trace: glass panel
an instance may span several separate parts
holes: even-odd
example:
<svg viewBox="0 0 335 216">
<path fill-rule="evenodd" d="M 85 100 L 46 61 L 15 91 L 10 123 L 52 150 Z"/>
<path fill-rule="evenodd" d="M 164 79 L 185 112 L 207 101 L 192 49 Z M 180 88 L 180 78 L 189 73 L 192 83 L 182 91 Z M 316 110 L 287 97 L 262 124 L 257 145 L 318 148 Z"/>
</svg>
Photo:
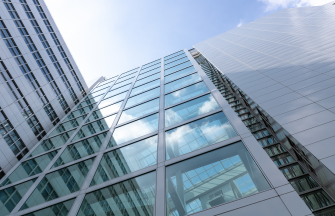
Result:
<svg viewBox="0 0 335 216">
<path fill-rule="evenodd" d="M 199 156 L 177 163 L 166 168 L 166 196 L 167 215 L 177 215 L 181 216 L 197 212 L 203 210 L 250 195 L 257 193 L 264 190 L 270 189 L 270 186 L 246 149 L 243 144 L 239 142 Z"/>
<path fill-rule="evenodd" d="M 143 102 L 152 98 L 158 97 L 160 93 L 160 87 L 153 89 L 138 95 L 132 97 L 128 99 L 126 106 L 125 106 L 126 108 L 142 102 Z"/>
<path fill-rule="evenodd" d="M 159 63 L 161 62 L 161 59 L 158 59 L 154 61 L 149 63 L 142 66 L 142 68 L 146 68 Z"/>
<path fill-rule="evenodd" d="M 74 128 L 79 126 L 86 117 L 88 115 L 84 115 L 74 119 L 73 119 L 67 122 L 61 124 L 54 129 L 48 136 L 49 137 L 51 137 L 55 135 L 63 132 Z"/>
<path fill-rule="evenodd" d="M 168 69 L 165 69 L 164 71 L 164 75 L 167 75 L 174 72 L 189 66 L 192 66 L 192 63 L 190 61 L 186 61 L 188 62 L 185 62 L 175 66 Z"/>
<path fill-rule="evenodd" d="M 133 82 L 132 78 L 131 80 L 122 82 L 119 83 L 114 85 L 111 90 L 113 90 L 128 84 L 131 84 Z"/>
<path fill-rule="evenodd" d="M 313 192 L 305 195 L 303 195 L 301 197 L 310 209 L 312 211 L 328 206 L 334 204 L 333 200 L 323 191 L 321 190 Z"/>
<path fill-rule="evenodd" d="M 175 104 L 187 99 L 194 97 L 198 95 L 209 91 L 205 84 L 202 82 L 195 84 L 185 88 L 179 90 L 169 94 L 165 95 L 165 107 Z"/>
<path fill-rule="evenodd" d="M 92 99 L 88 98 L 84 99 L 86 100 L 82 100 L 84 101 L 80 103 L 77 108 L 85 107 L 86 106 L 97 102 L 100 101 L 95 99 L 95 98 Z"/>
<path fill-rule="evenodd" d="M 158 78 L 157 80 L 150 82 L 146 84 L 140 86 L 133 89 L 130 95 L 131 96 L 135 95 L 144 91 L 151 89 L 155 87 L 160 86 L 160 81 Z"/>
<path fill-rule="evenodd" d="M 161 67 L 158 67 L 158 68 L 151 70 L 145 73 L 139 75 L 137 79 L 138 80 L 139 80 L 145 77 L 150 76 L 161 71 Z"/>
<path fill-rule="evenodd" d="M 289 179 L 302 175 L 306 173 L 302 167 L 300 165 L 296 164 L 296 165 L 291 166 L 280 169 L 280 170 L 287 179 Z"/>
<path fill-rule="evenodd" d="M 107 135 L 107 132 L 100 134 L 89 138 L 84 140 L 68 146 L 54 164 L 53 167 L 55 167 L 60 166 L 65 164 L 79 159 L 95 153 L 98 152 Z"/>
<path fill-rule="evenodd" d="M 161 76 L 160 73 L 158 73 L 153 75 L 152 75 L 143 79 L 139 80 L 135 83 L 134 87 L 136 87 L 140 85 L 144 84 L 155 79 L 161 78 L 159 77 Z"/>
<path fill-rule="evenodd" d="M 199 77 L 198 73 L 195 73 L 185 77 L 172 82 L 165 85 L 165 93 L 178 89 L 182 87 L 193 83 L 201 80 L 200 75 Z"/>
<path fill-rule="evenodd" d="M 72 199 L 61 203 L 56 204 L 38 211 L 24 215 L 25 216 L 67 216 L 75 200 L 76 199 Z"/>
<path fill-rule="evenodd" d="M 153 165 L 157 163 L 157 136 L 152 137 L 135 143 L 121 148 L 104 154 L 104 155 L 99 165 L 90 186 L 94 185 L 99 184 L 117 177 L 119 177 L 127 174 L 144 168 Z"/>
<path fill-rule="evenodd" d="M 122 77 L 121 79 L 121 77 L 115 82 L 119 83 L 129 79 L 129 81 L 132 81 L 130 79 L 134 78 L 135 76 L 135 72 L 133 75 L 129 76 Z"/>
<path fill-rule="evenodd" d="M 179 127 L 166 132 L 165 141 L 166 139 L 166 158 L 169 159 L 191 152 L 196 150 L 228 139 L 237 136 L 236 132 L 234 130 L 228 120 L 222 112 L 215 114 Z"/>
<path fill-rule="evenodd" d="M 133 76 L 131 76 L 127 77 L 121 78 L 121 80 L 116 82 L 116 85 L 114 87 L 117 85 L 122 85 L 122 86 L 133 82 Z"/>
<path fill-rule="evenodd" d="M 16 206 L 28 190 L 33 184 L 34 183 L 36 179 L 34 179 L 23 183 L 0 191 L 0 215 L 9 215 L 10 213 Z"/>
<path fill-rule="evenodd" d="M 166 110 L 165 113 L 165 126 L 167 127 L 192 118 L 209 112 L 219 108 L 219 106 L 211 94 L 209 94 L 201 97 L 179 105 Z"/>
<path fill-rule="evenodd" d="M 89 94 L 87 97 L 87 98 L 92 99 L 92 98 L 96 98 L 96 100 L 100 100 L 103 95 L 105 92 L 103 91 L 97 91 L 99 92 Z"/>
<path fill-rule="evenodd" d="M 66 118 L 61 122 L 64 122 L 77 117 L 87 113 L 92 109 L 89 109 L 89 105 L 86 111 L 85 109 L 87 108 L 82 108 L 78 110 L 72 112 L 66 117 L 68 118 Z"/>
<path fill-rule="evenodd" d="M 45 140 L 31 153 L 30 157 L 35 156 L 42 153 L 50 150 L 61 146 L 65 144 L 70 137 L 75 131 L 75 129 L 70 131 L 69 131 L 51 138 Z"/>
<path fill-rule="evenodd" d="M 169 55 L 165 57 L 164 56 L 164 60 L 166 60 L 181 54 L 185 52 L 182 50 L 180 51 L 179 51 L 175 53 Z"/>
<path fill-rule="evenodd" d="M 119 120 L 118 124 L 120 124 L 124 122 L 129 121 L 135 118 L 137 118 L 155 111 L 159 110 L 159 98 L 153 100 L 142 104 L 132 108 L 126 110 L 122 112 L 121 116 Z"/>
<path fill-rule="evenodd" d="M 94 108 L 95 104 L 91 105 L 90 105 L 83 108 L 80 108 L 75 111 L 73 111 L 73 113 L 78 112 L 82 115 L 82 114 L 86 114 L 88 113 Z M 69 116 L 71 120 L 72 118 L 72 117 L 70 113 Z"/>
<path fill-rule="evenodd" d="M 54 151 L 30 160 L 22 162 L 8 177 L 1 185 L 2 186 L 10 184 L 24 179 L 35 175 L 42 172 L 56 155 L 58 151 L 56 151 L 58 150 Z"/>
<path fill-rule="evenodd" d="M 316 216 L 334 216 L 335 214 L 335 206 L 333 207 L 328 208 L 315 212 L 313 212 L 313 215 Z"/>
<path fill-rule="evenodd" d="M 94 93 L 100 91 L 104 89 L 106 90 L 108 90 L 106 89 L 110 87 L 108 85 L 104 86 L 97 87 L 91 92 Z"/>
<path fill-rule="evenodd" d="M 130 77 L 128 78 L 135 76 L 135 75 L 137 72 L 136 70 L 135 72 L 124 74 L 119 77 L 121 78 Z"/>
<path fill-rule="evenodd" d="M 186 61 L 189 60 L 187 57 L 182 57 L 184 58 L 176 59 L 177 60 L 170 62 L 172 63 L 166 64 L 165 64 L 164 68 L 166 69 L 174 66 L 181 63 Z"/>
<path fill-rule="evenodd" d="M 95 113 L 98 117 L 99 115 L 99 118 L 103 117 L 107 117 L 108 116 L 111 114 L 118 112 L 121 106 L 123 101 L 121 101 L 119 102 L 108 106 L 104 106 L 106 105 L 105 103 L 101 105 L 105 108 L 98 109 L 100 108 L 100 104 L 97 108 L 96 111 L 95 111 L 91 114 Z"/>
<path fill-rule="evenodd" d="M 112 137 L 112 141 L 113 145 L 118 145 L 131 140 L 142 136 L 156 131 L 158 130 L 158 114 L 154 114 L 152 115 L 144 118 L 125 125 L 117 128 L 115 129 Z"/>
<path fill-rule="evenodd" d="M 269 154 L 267 155 L 272 156 L 286 152 L 286 149 L 284 147 L 279 144 L 276 145 L 272 146 L 271 146 L 267 148 L 263 149 Z"/>
<path fill-rule="evenodd" d="M 93 163 L 93 159 L 89 159 L 79 163 L 56 171 L 48 174 L 44 177 L 30 196 L 20 210 L 26 209 L 39 204 L 64 196 L 80 190 L 81 187 Z"/>
<path fill-rule="evenodd" d="M 164 63 L 165 65 L 170 63 L 171 62 L 172 62 L 180 58 L 185 57 L 187 56 L 185 55 L 187 54 L 184 53 L 180 54 L 174 57 L 164 61 Z"/>
<path fill-rule="evenodd" d="M 320 186 L 309 176 L 304 176 L 290 181 L 290 183 L 297 192 L 303 192 L 314 188 Z"/>
<path fill-rule="evenodd" d="M 105 99 L 100 102 L 99 107 L 100 108 L 102 108 L 106 106 L 114 103 L 124 99 L 126 97 L 127 93 L 128 92 L 124 92 L 124 93 L 119 94 Z"/>
<path fill-rule="evenodd" d="M 102 116 L 101 112 L 100 111 L 99 109 L 98 111 L 94 111 L 91 115 L 86 122 L 87 123 L 94 121 L 103 117 L 105 118 L 108 116 Z M 112 115 L 111 116 L 110 121 L 113 122 L 114 118 L 115 120 L 116 114 Z M 104 107 L 107 108 L 108 110 L 108 107 Z"/>
<path fill-rule="evenodd" d="M 139 68 L 134 68 L 136 69 L 133 69 L 129 71 L 123 73 L 122 76 L 128 74 L 128 75 L 132 73 L 136 73 L 137 72 Z"/>
<path fill-rule="evenodd" d="M 192 66 L 187 68 L 186 68 L 174 73 L 169 75 L 164 78 L 164 82 L 166 83 L 179 78 L 184 76 L 193 72 L 196 72 L 195 68 Z"/>
<path fill-rule="evenodd" d="M 102 82 L 96 87 L 100 87 L 108 84 L 109 86 L 115 81 L 113 80 L 107 80 L 109 81 Z"/>
<path fill-rule="evenodd" d="M 140 75 L 141 73 L 140 77 L 142 74 L 142 77 L 149 76 L 149 72 L 150 73 L 153 74 L 153 72 L 151 71 L 159 72 L 161 71 L 161 67 L 160 64 L 156 64 L 158 65 L 154 65 L 153 67 L 149 67 L 141 70 Z M 148 74 L 148 75 L 144 75 L 147 74 Z"/>
<path fill-rule="evenodd" d="M 281 155 L 280 155 L 273 158 L 272 159 L 274 163 L 278 166 L 281 166 L 286 164 L 291 163 L 295 161 L 293 157 L 290 154 L 286 153 Z"/>
<path fill-rule="evenodd" d="M 106 98 L 108 98 L 109 97 L 123 92 L 129 90 L 129 89 L 131 86 L 131 84 L 127 84 L 129 85 L 126 85 L 117 89 L 109 91 L 105 97 Z"/>
<path fill-rule="evenodd" d="M 115 116 L 109 116 L 109 117 L 93 122 L 85 125 L 80 129 L 73 139 L 72 142 L 94 134 L 110 128 L 115 118 Z"/>
<path fill-rule="evenodd" d="M 155 188 L 156 174 L 157 173 L 153 172 L 113 185 L 107 187 L 87 194 L 84 199 L 77 215 L 78 216 L 86 216 L 90 215 L 105 216 L 123 216 L 127 215 L 132 216 L 154 216 L 155 196 Z"/>
</svg>

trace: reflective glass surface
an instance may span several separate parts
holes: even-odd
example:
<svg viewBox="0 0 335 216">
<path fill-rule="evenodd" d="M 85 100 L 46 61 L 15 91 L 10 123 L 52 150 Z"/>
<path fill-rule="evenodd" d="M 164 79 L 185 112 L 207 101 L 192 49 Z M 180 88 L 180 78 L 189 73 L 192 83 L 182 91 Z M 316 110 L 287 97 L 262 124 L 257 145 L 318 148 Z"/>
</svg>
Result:
<svg viewBox="0 0 335 216">
<path fill-rule="evenodd" d="M 129 80 L 122 82 L 114 84 L 111 90 L 112 90 L 116 89 L 125 85 L 131 84 L 133 81 L 133 79 L 132 79 L 130 80 Z"/>
<path fill-rule="evenodd" d="M 155 99 L 137 106 L 123 111 L 119 120 L 118 124 L 120 124 L 124 122 L 129 121 L 135 118 L 137 118 L 155 111 L 159 110 L 159 98 Z"/>
<path fill-rule="evenodd" d="M 89 95 L 86 97 L 90 99 L 95 98 L 97 100 L 101 99 L 101 98 L 105 92 L 106 91 L 97 91 L 99 92 L 89 94 Z"/>
<path fill-rule="evenodd" d="M 165 105 L 166 107 L 177 103 L 182 101 L 196 96 L 209 91 L 209 90 L 206 85 L 202 82 L 200 82 L 195 84 L 179 90 L 169 94 L 165 95 Z"/>
<path fill-rule="evenodd" d="M 113 185 L 107 187 L 87 194 L 84 199 L 78 212 L 77 216 L 89 216 L 93 215 L 102 216 L 123 216 L 127 215 L 132 216 L 154 216 L 155 196 L 155 188 L 156 174 L 157 173 L 153 172 Z"/>
<path fill-rule="evenodd" d="M 185 62 L 170 68 L 164 70 L 164 75 L 167 75 L 174 72 L 184 68 L 192 65 L 193 64 L 189 61 L 188 61 L 186 62 Z"/>
<path fill-rule="evenodd" d="M 81 141 L 74 144 L 68 146 L 54 164 L 53 167 L 55 167 L 60 166 L 65 164 L 79 159 L 84 157 L 95 153 L 98 152 L 107 135 L 107 132 L 100 134 Z"/>
<path fill-rule="evenodd" d="M 115 116 L 109 116 L 109 117 L 84 125 L 78 132 L 73 139 L 72 142 L 94 134 L 110 128 L 115 118 Z"/>
<path fill-rule="evenodd" d="M 97 100 L 94 98 L 91 99 L 87 97 L 84 101 L 83 99 L 83 102 L 80 103 L 77 108 L 85 107 L 86 106 L 97 102 L 100 100 Z M 100 96 L 97 98 L 102 98 Z"/>
<path fill-rule="evenodd" d="M 131 140 L 142 136 L 156 131 L 158 130 L 158 114 L 154 114 L 149 116 L 130 123 L 115 129 L 112 137 L 112 141 L 113 145 L 118 145 Z"/>
<path fill-rule="evenodd" d="M 87 120 L 86 123 L 88 123 L 94 121 L 103 117 L 105 118 L 109 116 L 103 116 L 102 117 L 102 112 L 101 114 L 100 110 L 96 110 L 98 111 L 94 111 Z M 110 116 L 111 117 L 110 120 L 111 122 L 115 119 L 116 115 L 116 114 Z M 106 108 L 108 109 L 108 107 L 103 108 L 102 110 Z M 112 118 L 113 116 L 114 118 L 114 119 Z"/>
<path fill-rule="evenodd" d="M 72 199 L 64 202 L 59 203 L 35 212 L 24 215 L 25 216 L 67 216 L 75 200 L 76 199 Z"/>
<path fill-rule="evenodd" d="M 161 62 L 161 59 L 156 59 L 158 60 L 153 61 L 142 66 L 143 70 L 144 69 L 151 66 L 155 65 Z"/>
<path fill-rule="evenodd" d="M 167 215 L 177 215 L 181 216 L 191 214 L 203 210 L 250 195 L 257 193 L 264 190 L 270 189 L 270 186 L 246 149 L 243 144 L 239 142 L 205 154 L 177 163 L 166 168 L 166 196 Z"/>
<path fill-rule="evenodd" d="M 139 68 L 136 68 L 129 71 L 125 72 L 120 76 L 123 77 L 127 75 L 132 74 L 137 72 Z"/>
<path fill-rule="evenodd" d="M 290 179 L 304 174 L 306 173 L 304 169 L 298 164 L 290 166 L 280 169 L 281 173 L 282 172 L 286 179 Z"/>
<path fill-rule="evenodd" d="M 182 54 L 180 54 L 174 57 L 164 61 L 164 64 L 169 64 L 169 63 L 174 61 L 180 58 L 185 57 L 186 57 L 186 54 L 184 53 Z"/>
<path fill-rule="evenodd" d="M 117 80 L 117 84 L 118 83 L 122 82 L 126 80 L 132 81 L 133 80 L 129 80 L 135 77 L 135 73 L 129 76 L 121 77 Z"/>
<path fill-rule="evenodd" d="M 123 92 L 129 90 L 129 89 L 131 86 L 131 84 L 127 84 L 127 85 L 121 87 L 113 90 L 111 90 L 106 94 L 105 98 L 109 98 L 109 97 Z"/>
<path fill-rule="evenodd" d="M 301 197 L 309 208 L 312 211 L 328 206 L 334 204 L 334 202 L 330 196 L 323 191 L 321 190 L 313 192 L 307 194 L 301 195 Z M 331 216 L 334 212 L 330 214 L 324 214 L 321 216 Z"/>
<path fill-rule="evenodd" d="M 115 86 L 119 87 L 119 86 L 116 85 L 118 85 L 122 86 L 127 84 L 132 83 L 134 77 L 133 76 L 129 76 L 129 77 L 120 78 L 122 79 L 120 81 L 116 81 L 116 83 L 115 85 L 114 88 Z"/>
<path fill-rule="evenodd" d="M 135 95 L 142 92 L 158 86 L 160 86 L 160 80 L 158 79 L 153 81 L 152 81 L 143 85 L 137 87 L 133 89 L 130 95 L 131 96 Z"/>
<path fill-rule="evenodd" d="M 48 174 L 44 177 L 30 196 L 20 210 L 26 209 L 39 204 L 64 196 L 77 191 L 80 189 L 92 165 L 94 159 L 89 159 L 84 161 Z"/>
<path fill-rule="evenodd" d="M 166 60 L 174 57 L 183 53 L 185 52 L 182 50 L 180 51 L 179 51 L 175 53 L 169 55 L 165 57 L 164 56 L 164 60 Z"/>
<path fill-rule="evenodd" d="M 198 73 L 193 73 L 195 74 L 192 74 L 183 78 L 177 80 L 167 84 L 165 84 L 165 93 L 178 89 L 182 87 L 193 83 L 201 80 L 200 75 L 199 77 Z"/>
<path fill-rule="evenodd" d="M 150 67 L 150 71 L 148 71 L 139 75 L 137 79 L 138 80 L 139 80 L 145 77 L 152 75 L 161 71 L 161 67 L 157 67 L 159 68 L 151 69 Z"/>
<path fill-rule="evenodd" d="M 106 89 L 110 87 L 108 85 L 104 86 L 97 87 L 91 92 L 93 93 L 97 93 L 95 92 L 102 91 L 103 89 L 108 90 Z"/>
<path fill-rule="evenodd" d="M 120 78 L 128 77 L 129 75 L 129 77 L 133 76 L 137 73 L 137 69 L 136 71 L 132 71 L 131 73 L 125 73 L 120 76 Z"/>
<path fill-rule="evenodd" d="M 104 155 L 99 165 L 92 181 L 91 186 L 107 181 L 144 168 L 153 165 L 157 163 L 157 141 L 158 137 L 155 136 L 121 148 L 104 154 Z"/>
<path fill-rule="evenodd" d="M 16 206 L 25 194 L 35 181 L 37 179 L 34 179 L 8 188 L 0 191 L 0 215 L 4 216 L 10 214 L 10 213 Z"/>
<path fill-rule="evenodd" d="M 72 119 L 81 115 L 89 113 L 93 108 L 94 108 L 95 104 L 94 105 L 90 105 L 83 108 L 80 108 L 74 111 L 70 114 L 69 115 L 69 116 L 62 121 L 64 122 L 71 119 Z"/>
<path fill-rule="evenodd" d="M 141 73 L 140 77 L 142 74 L 142 77 L 140 78 L 147 76 L 149 76 L 150 73 L 153 74 L 156 72 L 156 73 L 161 71 L 161 66 L 162 65 L 159 64 L 155 65 L 151 67 L 146 68 L 141 70 L 140 75 Z M 147 74 L 149 75 L 144 75 Z"/>
<path fill-rule="evenodd" d="M 169 63 L 170 64 L 165 64 L 164 68 L 166 69 L 174 66 L 175 65 L 179 64 L 188 60 L 190 60 L 186 57 L 182 57 L 184 58 L 176 59 L 176 60 Z"/>
<path fill-rule="evenodd" d="M 171 74 L 167 76 L 165 76 L 164 81 L 166 83 L 179 78 L 196 71 L 194 67 L 192 65 L 191 67 L 185 68 L 177 72 Z"/>
<path fill-rule="evenodd" d="M 54 129 L 48 136 L 49 137 L 51 137 L 62 132 L 72 129 L 80 125 L 82 121 L 86 118 L 87 115 L 83 115 L 81 116 L 76 118 L 68 121 L 66 122 L 61 124 Z"/>
<path fill-rule="evenodd" d="M 35 156 L 42 153 L 50 150 L 61 146 L 65 144 L 73 133 L 74 133 L 75 129 L 74 130 L 68 131 L 66 132 L 53 137 L 45 140 L 31 153 L 30 157 L 33 156 Z"/>
<path fill-rule="evenodd" d="M 107 80 L 109 81 L 102 82 L 96 87 L 100 87 L 106 85 L 110 85 L 115 81 L 113 80 Z"/>
<path fill-rule="evenodd" d="M 56 155 L 58 151 L 57 150 L 52 152 L 51 152 L 30 160 L 22 162 L 6 179 L 1 185 L 2 186 L 10 184 L 24 179 L 35 175 L 42 172 Z"/>
<path fill-rule="evenodd" d="M 290 181 L 290 183 L 294 189 L 298 192 L 303 192 L 314 188 L 319 186 L 312 177 L 311 177 L 307 175 L 305 176 L 303 176 Z"/>
<path fill-rule="evenodd" d="M 201 119 L 179 127 L 166 132 L 165 141 L 166 139 L 166 158 L 169 159 L 191 152 L 196 150 L 228 139 L 237 136 L 236 132 L 234 130 L 228 120 L 222 112 L 215 114 Z"/>
<path fill-rule="evenodd" d="M 128 99 L 128 100 L 125 107 L 127 107 L 126 108 L 142 102 L 143 102 L 152 98 L 158 97 L 160 93 L 160 87 L 153 89 L 138 95 L 132 97 Z"/>
<path fill-rule="evenodd" d="M 172 125 L 192 118 L 201 115 L 219 108 L 219 107 L 213 96 L 210 94 L 203 96 L 190 101 L 171 108 L 166 110 L 165 113 L 165 126 L 167 127 Z"/>
<path fill-rule="evenodd" d="M 99 107 L 100 108 L 102 108 L 106 106 L 114 103 L 124 99 L 126 96 L 127 92 L 126 92 L 119 94 L 105 99 L 100 102 Z"/>
<path fill-rule="evenodd" d="M 143 79 L 139 80 L 135 83 L 134 87 L 136 87 L 140 85 L 144 84 L 155 79 L 161 78 L 160 77 L 160 73 L 156 73 L 156 74 L 149 76 Z"/>
<path fill-rule="evenodd" d="M 100 109 L 100 106 L 99 104 L 98 106 L 96 110 L 97 111 L 91 112 L 94 113 L 98 116 L 100 117 L 98 118 L 102 117 L 106 117 L 110 115 L 111 114 L 118 112 L 121 106 L 123 101 L 119 101 L 121 102 L 118 102 L 114 104 L 108 106 L 107 107 L 105 103 L 103 104 L 101 104 L 101 107 L 104 107 Z"/>
</svg>

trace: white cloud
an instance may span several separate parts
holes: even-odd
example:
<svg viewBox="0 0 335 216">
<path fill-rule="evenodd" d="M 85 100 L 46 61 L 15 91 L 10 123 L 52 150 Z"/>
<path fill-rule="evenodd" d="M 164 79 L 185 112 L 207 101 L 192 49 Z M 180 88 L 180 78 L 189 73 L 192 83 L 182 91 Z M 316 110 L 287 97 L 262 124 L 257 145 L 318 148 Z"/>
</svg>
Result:
<svg viewBox="0 0 335 216">
<path fill-rule="evenodd" d="M 331 2 L 335 0 L 257 0 L 264 3 L 265 5 L 266 3 L 266 11 L 271 11 L 275 10 L 279 8 L 295 7 L 312 6 L 320 6 Z"/>
<path fill-rule="evenodd" d="M 241 18 L 240 21 L 237 26 L 238 27 L 242 26 L 243 24 L 243 22 Z"/>
</svg>

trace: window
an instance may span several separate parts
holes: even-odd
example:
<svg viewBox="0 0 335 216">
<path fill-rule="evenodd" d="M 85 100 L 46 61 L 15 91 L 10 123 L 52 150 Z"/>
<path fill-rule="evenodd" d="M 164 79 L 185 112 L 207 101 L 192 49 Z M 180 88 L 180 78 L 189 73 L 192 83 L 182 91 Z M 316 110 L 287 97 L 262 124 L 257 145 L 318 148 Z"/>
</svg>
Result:
<svg viewBox="0 0 335 216">
<path fill-rule="evenodd" d="M 146 64 L 142 66 L 142 69 L 149 67 L 150 67 L 159 63 L 161 63 L 161 59 L 158 59 L 154 61 Z"/>
<path fill-rule="evenodd" d="M 137 106 L 123 111 L 119 120 L 118 124 L 120 124 L 142 116 L 159 110 L 159 98 L 155 99 Z"/>
<path fill-rule="evenodd" d="M 165 63 L 165 64 L 164 68 L 166 69 L 174 66 L 189 60 L 186 56 L 182 58 L 177 59 L 179 58 L 174 59 L 176 60 L 174 61 L 172 61 L 168 64 Z"/>
<path fill-rule="evenodd" d="M 150 71 L 140 74 L 137 78 L 137 80 L 139 80 L 145 77 L 147 77 L 157 73 L 161 72 L 161 67 L 157 67 L 159 68 L 151 69 L 150 67 Z"/>
<path fill-rule="evenodd" d="M 155 197 L 155 189 L 156 173 L 152 172 L 147 174 L 113 185 L 107 187 L 87 194 L 84 199 L 78 212 L 77 216 L 98 215 L 154 215 Z"/>
<path fill-rule="evenodd" d="M 152 75 L 140 80 L 136 81 L 134 87 L 136 87 L 146 83 L 153 80 L 158 79 L 159 79 L 161 75 L 159 74 L 161 73 L 157 73 L 153 75 Z"/>
<path fill-rule="evenodd" d="M 243 144 L 239 142 L 199 156 L 177 163 L 166 168 L 166 196 L 167 215 L 177 215 L 181 216 L 193 213 L 210 208 L 214 206 L 228 202 L 269 189 L 270 186 L 246 149 Z"/>
<path fill-rule="evenodd" d="M 166 132 L 165 136 L 166 144 L 166 158 L 167 160 L 196 150 L 228 139 L 237 136 L 236 132 L 234 130 L 230 124 L 228 120 L 222 112 L 215 114 L 173 129 Z"/>
<path fill-rule="evenodd" d="M 98 110 L 93 112 L 92 113 L 88 119 L 87 119 L 86 123 L 88 123 L 104 117 L 104 118 L 109 117 L 110 117 L 110 120 L 109 121 L 113 122 L 114 118 L 115 120 L 116 114 L 109 116 L 103 116 L 100 110 Z M 107 109 L 106 110 L 110 109 L 107 107 L 106 107 L 102 109 L 101 110 Z"/>
<path fill-rule="evenodd" d="M 127 146 L 121 148 L 104 154 L 91 183 L 91 186 L 107 181 L 144 168 L 153 165 L 157 163 L 157 141 L 158 137 L 154 136 Z"/>
<path fill-rule="evenodd" d="M 111 90 L 106 94 L 105 98 L 107 98 L 111 96 L 113 96 L 128 90 L 130 88 L 131 84 L 129 84 L 124 86 L 123 86 L 119 88 L 112 90 Z"/>
<path fill-rule="evenodd" d="M 49 137 L 51 137 L 55 135 L 71 129 L 75 128 L 81 124 L 84 119 L 85 119 L 87 115 L 85 115 L 87 114 L 83 115 L 74 119 L 72 119 L 66 122 L 61 124 L 54 129 L 48 136 Z"/>
<path fill-rule="evenodd" d="M 164 70 L 164 75 L 166 75 L 170 74 L 179 70 L 193 65 L 192 64 L 190 61 L 186 61 L 188 62 L 185 62 L 170 68 Z"/>
<path fill-rule="evenodd" d="M 202 82 L 195 84 L 179 90 L 169 94 L 165 95 L 165 107 L 175 104 L 182 101 L 196 96 L 209 91 L 205 84 Z"/>
<path fill-rule="evenodd" d="M 158 79 L 159 80 L 155 80 L 145 84 L 137 87 L 133 89 L 132 90 L 131 94 L 129 95 L 131 96 L 135 95 L 144 91 L 151 89 L 155 87 L 160 86 L 160 80 Z"/>
<path fill-rule="evenodd" d="M 107 105 L 105 103 L 101 104 L 101 106 L 99 105 L 98 106 L 96 109 L 95 114 L 102 117 L 106 117 L 110 115 L 111 114 L 118 112 L 121 106 L 123 101 L 118 102 L 110 105 L 105 106 Z M 100 108 L 102 106 L 103 108 Z"/>
<path fill-rule="evenodd" d="M 291 180 L 290 183 L 297 192 L 303 192 L 314 188 L 319 186 L 312 177 L 305 175 L 307 176 L 302 176 L 302 177 Z"/>
<path fill-rule="evenodd" d="M 132 97 L 128 99 L 126 106 L 127 109 L 129 107 L 145 101 L 159 96 L 160 92 L 160 87 L 153 89 L 138 95 Z"/>
<path fill-rule="evenodd" d="M 183 53 L 181 54 L 180 54 L 176 56 L 164 61 L 164 63 L 165 65 L 170 63 L 176 60 L 187 56 L 185 55 L 187 54 Z"/>
<path fill-rule="evenodd" d="M 74 111 L 67 116 L 62 122 L 64 122 L 77 117 L 82 115 L 85 114 L 89 113 L 94 107 L 94 105 L 90 105 L 83 108 L 80 108 Z"/>
<path fill-rule="evenodd" d="M 210 94 L 201 97 L 179 105 L 166 110 L 165 113 L 165 127 L 167 127 L 192 118 L 209 112 L 219 108 L 219 107 L 213 96 Z"/>
<path fill-rule="evenodd" d="M 124 99 L 126 97 L 127 93 L 128 92 L 124 92 L 124 93 L 119 94 L 105 99 L 100 102 L 99 104 L 99 108 L 102 108 L 106 106 L 114 103 Z"/>
<path fill-rule="evenodd" d="M 164 81 L 166 83 L 170 82 L 171 81 L 182 77 L 186 75 L 196 71 L 194 67 L 192 65 L 191 67 L 185 68 L 177 72 L 171 74 L 167 76 L 165 76 Z"/>
<path fill-rule="evenodd" d="M 117 128 L 114 131 L 112 138 L 111 138 L 114 145 L 118 145 L 125 142 L 138 138 L 147 134 L 149 134 L 158 130 L 158 114 L 154 114 L 149 116 L 130 123 Z"/>
<path fill-rule="evenodd" d="M 165 84 L 165 93 L 175 90 L 176 90 L 180 88 L 193 83 L 201 80 L 200 76 L 196 73 L 190 75 L 177 80 L 169 83 L 167 84 Z"/>
<path fill-rule="evenodd" d="M 64 216 L 68 215 L 69 212 L 75 200 L 76 199 L 72 199 L 64 202 L 59 203 L 55 205 L 53 205 L 38 211 L 24 215 L 25 216 L 42 216 L 40 215 L 49 216 Z"/>
<path fill-rule="evenodd" d="M 181 54 L 184 54 L 184 51 L 182 50 L 180 51 L 179 51 L 175 53 L 169 55 L 165 57 L 164 56 L 164 60 L 168 60 L 168 59 L 172 58 Z"/>
</svg>

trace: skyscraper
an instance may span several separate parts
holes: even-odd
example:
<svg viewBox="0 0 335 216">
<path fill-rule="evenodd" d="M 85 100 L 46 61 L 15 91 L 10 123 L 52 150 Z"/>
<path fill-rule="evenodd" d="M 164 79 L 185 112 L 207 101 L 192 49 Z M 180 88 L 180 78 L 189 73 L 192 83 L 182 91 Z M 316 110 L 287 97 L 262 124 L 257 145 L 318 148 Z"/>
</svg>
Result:
<svg viewBox="0 0 335 216">
<path fill-rule="evenodd" d="M 0 32 L 1 36 L 0 49 L 0 130 L 0 177 L 12 168 L 38 141 L 42 139 L 51 128 L 57 124 L 60 120 L 86 94 L 87 86 L 66 45 L 43 1 L 20 0 L 20 1 L 3 0 L 0 4 Z"/>
<path fill-rule="evenodd" d="M 113 77 L 108 77 L 98 81 L 83 99 L 14 166 L 0 182 L 0 215 L 52 216 L 57 215 L 85 216 L 132 215 L 182 216 L 187 215 L 238 215 L 277 216 L 300 215 L 335 216 L 334 172 L 334 154 L 335 90 L 334 28 L 335 5 L 330 4 L 320 7 L 286 9 L 197 44 L 190 50 L 181 50 Z"/>
</svg>

